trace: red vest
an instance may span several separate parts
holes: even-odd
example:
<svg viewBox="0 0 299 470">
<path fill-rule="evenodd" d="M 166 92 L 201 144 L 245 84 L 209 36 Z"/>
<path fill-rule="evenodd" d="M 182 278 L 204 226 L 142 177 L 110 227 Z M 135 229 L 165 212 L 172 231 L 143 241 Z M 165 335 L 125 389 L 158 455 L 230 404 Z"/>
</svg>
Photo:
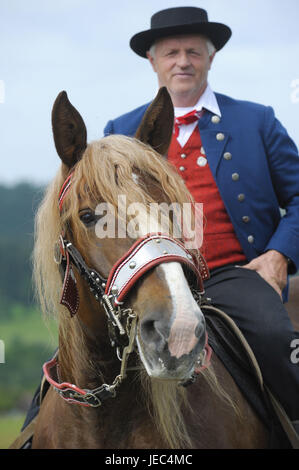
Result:
<svg viewBox="0 0 299 470">
<path fill-rule="evenodd" d="M 204 221 L 203 244 L 200 250 L 207 262 L 210 270 L 229 264 L 237 263 L 246 259 L 241 246 L 237 238 L 232 224 L 228 215 L 206 158 L 202 144 L 198 127 L 197 126 L 191 136 L 183 148 L 180 145 L 175 137 L 173 137 L 168 153 L 168 160 L 176 167 L 183 178 L 188 189 L 196 202 L 203 203 Z"/>
</svg>

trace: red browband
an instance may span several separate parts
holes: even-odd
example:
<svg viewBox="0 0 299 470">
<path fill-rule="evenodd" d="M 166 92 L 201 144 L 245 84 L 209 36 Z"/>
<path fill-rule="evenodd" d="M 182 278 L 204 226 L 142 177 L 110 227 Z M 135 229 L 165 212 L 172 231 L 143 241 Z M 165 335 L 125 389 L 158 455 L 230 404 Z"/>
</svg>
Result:
<svg viewBox="0 0 299 470">
<path fill-rule="evenodd" d="M 65 197 L 70 188 L 71 184 L 71 180 L 73 173 L 73 171 L 66 179 L 63 184 L 60 190 L 58 198 L 59 207 L 60 213 L 62 210 L 62 208 Z"/>
</svg>

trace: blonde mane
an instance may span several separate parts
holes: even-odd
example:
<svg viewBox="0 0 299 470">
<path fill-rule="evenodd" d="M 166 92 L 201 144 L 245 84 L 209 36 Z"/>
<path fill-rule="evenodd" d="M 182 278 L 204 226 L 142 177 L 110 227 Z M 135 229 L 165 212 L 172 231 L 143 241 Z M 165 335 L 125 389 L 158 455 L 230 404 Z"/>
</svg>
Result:
<svg viewBox="0 0 299 470">
<path fill-rule="evenodd" d="M 34 254 L 34 278 L 37 296 L 44 314 L 56 316 L 61 328 L 67 328 L 70 322 L 64 307 L 59 304 L 62 282 L 58 267 L 53 258 L 54 246 L 62 232 L 70 221 L 74 232 L 83 239 L 86 234 L 78 216 L 78 210 L 80 202 L 80 194 L 87 195 L 91 202 L 98 201 L 105 201 L 117 207 L 118 195 L 126 195 L 128 204 L 139 202 L 146 204 L 157 202 L 152 195 L 148 193 L 148 189 L 142 182 L 148 177 L 165 196 L 165 200 L 182 204 L 187 202 L 192 203 L 192 199 L 182 180 L 169 163 L 149 147 L 134 139 L 127 137 L 113 135 L 89 144 L 82 158 L 75 166 L 72 178 L 72 184 L 64 202 L 63 214 L 60 214 L 58 206 L 58 194 L 66 176 L 65 166 L 61 168 L 47 190 L 36 217 L 36 232 Z M 187 406 L 186 390 L 171 383 L 158 383 L 148 379 L 142 381 L 151 400 L 151 408 L 154 420 L 168 446 L 172 448 L 187 447 L 193 447 L 185 427 L 182 411 Z M 135 173 L 139 176 L 138 181 L 131 176 Z M 209 378 L 214 374 L 208 371 Z M 215 376 L 213 380 L 215 390 Z"/>
</svg>

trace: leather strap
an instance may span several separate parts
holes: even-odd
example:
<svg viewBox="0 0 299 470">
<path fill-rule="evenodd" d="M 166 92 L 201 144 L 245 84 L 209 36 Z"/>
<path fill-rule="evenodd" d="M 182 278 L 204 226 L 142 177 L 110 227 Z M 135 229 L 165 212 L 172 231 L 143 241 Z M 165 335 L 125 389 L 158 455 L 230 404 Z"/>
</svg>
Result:
<svg viewBox="0 0 299 470">
<path fill-rule="evenodd" d="M 9 447 L 9 449 L 22 449 L 31 448 L 31 441 L 34 435 L 34 431 L 38 417 L 37 415 L 26 427 Z"/>
<path fill-rule="evenodd" d="M 201 263 L 197 265 L 192 255 L 180 242 L 169 237 L 169 236 L 158 233 L 159 234 L 150 234 L 138 240 L 123 257 L 119 259 L 112 268 L 109 275 L 106 286 L 105 294 L 110 295 L 111 293 L 115 295 L 115 304 L 120 305 L 132 287 L 145 272 L 158 265 L 165 262 L 176 261 L 189 267 L 194 274 L 201 294 L 204 292 L 203 279 L 207 279 L 208 273 L 208 269 L 202 258 Z"/>
<path fill-rule="evenodd" d="M 299 437 L 295 429 L 286 413 L 284 409 L 278 401 L 274 396 L 267 386 L 265 386 L 265 388 L 271 401 L 273 407 L 279 420 L 281 425 L 285 432 L 290 442 L 293 449 L 299 449 Z"/>
<path fill-rule="evenodd" d="M 58 260 L 56 255 L 55 260 L 59 265 L 60 262 L 64 273 L 64 277 L 61 298 L 59 302 L 67 308 L 73 317 L 77 312 L 79 307 L 79 295 L 75 276 L 73 271 L 72 264 L 76 266 L 80 275 L 88 282 L 91 290 L 97 299 L 100 299 L 104 294 L 105 288 L 102 286 L 106 284 L 106 280 L 99 275 L 96 271 L 88 267 L 78 250 L 74 247 L 72 243 L 66 240 L 61 236 L 59 240 L 59 251 L 61 256 Z M 56 252 L 58 251 L 56 247 Z"/>
<path fill-rule="evenodd" d="M 76 267 L 80 275 L 89 283 L 90 289 L 93 293 L 96 299 L 100 301 L 105 297 L 113 296 L 115 305 L 120 305 L 132 287 L 142 275 L 155 266 L 164 262 L 176 261 L 188 267 L 194 275 L 200 294 L 204 293 L 203 281 L 209 278 L 209 270 L 204 259 L 200 254 L 198 259 L 193 256 L 179 241 L 160 233 L 149 234 L 135 242 L 132 246 L 115 264 L 112 268 L 107 280 L 102 277 L 97 271 L 88 267 L 78 250 L 74 247 L 72 243 L 60 237 L 60 251 L 62 258 L 61 262 L 64 269 L 64 278 L 61 299 L 61 303 L 69 309 L 71 316 L 77 313 L 79 305 L 79 296 L 76 284 L 76 280 L 72 268 L 72 262 Z"/>
<path fill-rule="evenodd" d="M 68 308 L 69 311 L 72 317 L 77 313 L 79 306 L 79 295 L 76 283 L 76 279 L 70 261 L 69 253 L 66 250 L 65 268 L 65 272 L 60 303 Z"/>
<path fill-rule="evenodd" d="M 67 382 L 59 383 L 59 364 L 56 356 L 52 360 L 47 362 L 43 365 L 43 369 L 46 380 L 52 385 L 55 390 L 63 399 L 69 403 L 74 403 L 88 407 L 97 407 L 101 405 L 104 400 L 115 396 L 115 390 L 110 385 L 104 384 L 97 388 L 92 390 L 88 389 L 82 389 L 75 385 Z"/>
</svg>

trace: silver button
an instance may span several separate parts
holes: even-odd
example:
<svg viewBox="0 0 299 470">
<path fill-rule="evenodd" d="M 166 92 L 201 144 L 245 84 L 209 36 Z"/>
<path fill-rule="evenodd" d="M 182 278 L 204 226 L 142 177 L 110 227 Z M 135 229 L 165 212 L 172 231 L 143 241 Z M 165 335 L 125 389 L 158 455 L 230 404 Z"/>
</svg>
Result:
<svg viewBox="0 0 299 470">
<path fill-rule="evenodd" d="M 201 158 L 200 156 L 197 160 L 197 165 L 201 167 L 205 167 L 207 164 L 207 160 L 206 158 L 201 156 Z"/>
<path fill-rule="evenodd" d="M 181 154 L 181 158 L 184 159 L 188 156 L 185 154 Z"/>
<path fill-rule="evenodd" d="M 228 152 L 227 152 L 225 153 L 224 154 L 224 159 L 228 161 L 232 159 L 232 154 Z"/>
<path fill-rule="evenodd" d="M 115 295 L 119 294 L 118 293 L 118 288 L 115 284 L 111 289 L 111 293 Z"/>
<path fill-rule="evenodd" d="M 216 139 L 219 141 L 223 141 L 225 139 L 225 135 L 223 133 L 219 133 L 216 135 Z"/>
<path fill-rule="evenodd" d="M 179 170 L 183 172 L 184 170 L 185 172 L 185 168 L 186 167 L 183 166 L 179 167 Z"/>
<path fill-rule="evenodd" d="M 239 194 L 238 197 L 239 202 L 243 202 L 245 199 L 245 195 L 243 194 Z"/>
<path fill-rule="evenodd" d="M 220 117 L 216 115 L 214 115 L 211 119 L 212 123 L 217 124 L 220 122 Z"/>
<path fill-rule="evenodd" d="M 249 223 L 250 221 L 250 217 L 248 216 L 244 216 L 243 215 L 242 220 L 244 223 Z"/>
<path fill-rule="evenodd" d="M 237 181 L 241 178 L 240 177 L 238 173 L 233 173 L 232 175 L 232 179 L 233 181 Z"/>
<path fill-rule="evenodd" d="M 248 242 L 251 244 L 253 244 L 255 240 L 254 238 L 255 237 L 251 235 L 249 236 L 248 237 Z"/>
</svg>

